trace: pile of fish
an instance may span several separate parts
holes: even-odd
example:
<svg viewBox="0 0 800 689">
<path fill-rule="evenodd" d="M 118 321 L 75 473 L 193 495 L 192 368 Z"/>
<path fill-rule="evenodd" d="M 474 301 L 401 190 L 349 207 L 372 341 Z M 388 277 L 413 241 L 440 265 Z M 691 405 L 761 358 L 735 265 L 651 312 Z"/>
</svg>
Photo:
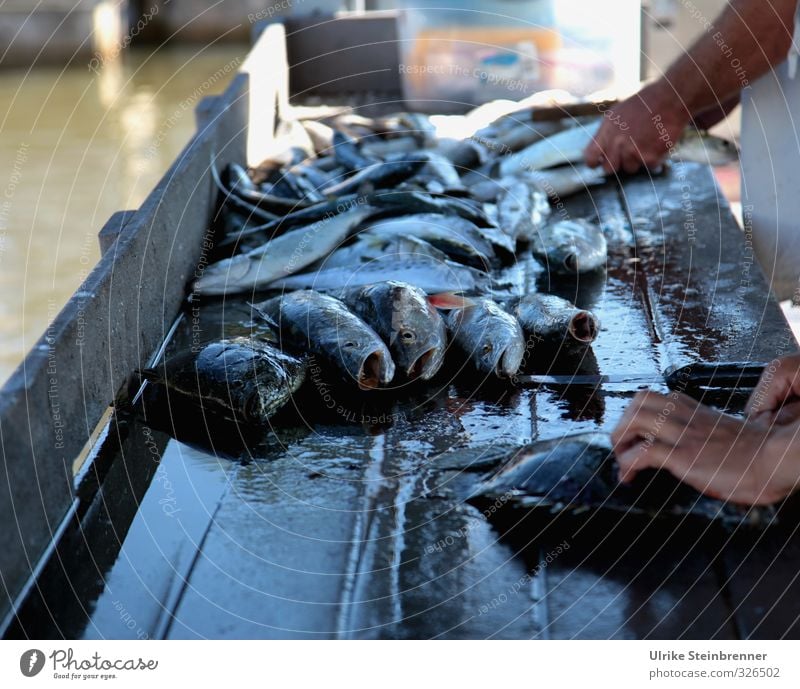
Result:
<svg viewBox="0 0 800 689">
<path fill-rule="evenodd" d="M 595 316 L 556 296 L 522 290 L 503 279 L 503 272 L 519 260 L 536 260 L 555 280 L 605 268 L 608 247 L 601 227 L 590 218 L 552 218 L 548 196 L 574 191 L 546 176 L 567 174 L 597 123 L 548 123 L 548 137 L 523 118 L 501 119 L 459 139 L 440 135 L 429 116 L 407 113 L 371 119 L 348 113 L 325 118 L 286 122 L 282 152 L 250 171 L 232 163 L 217 180 L 221 199 L 215 261 L 205 266 L 192 286 L 192 299 L 222 295 L 251 302 L 255 314 L 273 328 L 283 350 L 321 358 L 344 379 L 365 391 L 415 379 L 431 380 L 442 366 L 449 346 L 481 375 L 508 379 L 518 374 L 527 350 L 538 342 L 584 346 L 592 342 L 600 330 Z"/>
<path fill-rule="evenodd" d="M 251 170 L 232 163 L 215 179 L 220 191 L 212 262 L 202 265 L 191 288 L 191 303 L 223 296 L 250 310 L 250 335 L 225 336 L 170 356 L 146 376 L 198 405 L 205 415 L 262 427 L 298 392 L 314 362 L 357 390 L 368 391 L 435 379 L 447 360 L 476 373 L 476 384 L 487 378 L 513 380 L 531 355 L 553 356 L 554 347 L 589 347 L 601 330 L 596 316 L 553 294 L 541 293 L 507 278 L 516 263 L 537 264 L 552 284 L 606 268 L 607 240 L 595 218 L 574 218 L 551 213 L 551 203 L 605 179 L 603 172 L 582 165 L 582 152 L 600 125 L 601 117 L 533 123 L 529 112 L 513 106 L 499 117 L 486 118 L 486 105 L 458 119 L 407 113 L 372 119 L 345 112 L 282 122 L 278 153 Z M 603 506 L 616 485 L 599 469 L 608 465 L 609 447 L 592 439 L 580 438 L 557 449 L 541 446 L 525 448 L 465 497 L 472 499 L 512 496 L 517 504 Z M 697 145 L 690 137 L 680 144 L 690 157 Z"/>
</svg>

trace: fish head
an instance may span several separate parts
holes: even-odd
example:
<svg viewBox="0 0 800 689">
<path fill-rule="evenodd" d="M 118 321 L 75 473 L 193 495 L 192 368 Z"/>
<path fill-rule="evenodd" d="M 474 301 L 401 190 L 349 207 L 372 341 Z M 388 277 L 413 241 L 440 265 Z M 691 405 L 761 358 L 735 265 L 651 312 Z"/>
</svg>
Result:
<svg viewBox="0 0 800 689">
<path fill-rule="evenodd" d="M 451 328 L 463 330 L 464 339 L 468 344 L 469 353 L 479 370 L 493 373 L 500 378 L 509 378 L 517 373 L 521 365 L 525 350 L 524 336 L 518 322 L 499 308 L 496 304 L 478 303 L 477 305 L 454 312 L 450 315 Z"/>
<path fill-rule="evenodd" d="M 444 323 L 436 308 L 431 304 L 423 291 L 405 283 L 391 281 L 384 284 L 390 306 L 389 345 L 395 362 L 409 379 L 420 378 L 427 381 L 438 371 L 443 362 L 446 343 L 446 331 Z"/>
</svg>

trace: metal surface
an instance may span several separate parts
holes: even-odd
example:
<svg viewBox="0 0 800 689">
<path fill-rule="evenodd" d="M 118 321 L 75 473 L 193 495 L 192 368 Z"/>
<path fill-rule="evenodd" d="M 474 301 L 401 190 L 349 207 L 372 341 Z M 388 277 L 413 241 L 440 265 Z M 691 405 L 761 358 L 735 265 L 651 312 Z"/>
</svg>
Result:
<svg viewBox="0 0 800 689">
<path fill-rule="evenodd" d="M 522 388 L 476 384 L 474 376 L 452 364 L 439 381 L 390 394 L 356 395 L 312 377 L 291 408 L 276 418 L 273 430 L 245 440 L 233 432 L 223 432 L 157 397 L 144 397 L 148 427 L 137 416 L 121 415 L 130 438 L 154 438 L 157 471 L 122 539 L 88 543 L 107 554 L 102 567 L 71 594 L 57 584 L 42 587 L 50 616 L 38 615 L 43 603 L 25 610 L 12 635 L 107 637 L 233 638 L 715 638 L 796 636 L 800 597 L 793 573 L 800 567 L 796 509 L 765 532 L 727 532 L 713 524 L 612 517 L 602 513 L 553 520 L 536 513 L 478 510 L 457 497 L 514 446 L 536 439 L 592 430 L 611 430 L 634 391 L 608 385 Z M 742 266 L 741 235 L 706 168 L 689 164 L 658 178 L 630 178 L 565 202 L 569 215 L 598 215 L 610 243 L 608 275 L 548 286 L 597 313 L 604 327 L 592 349 L 580 355 L 536 350 L 527 370 L 555 375 L 620 375 L 622 366 L 659 379 L 666 368 L 698 361 L 768 360 L 787 344 L 788 327 L 759 275 L 751 273 L 752 287 L 742 294 L 731 287 Z M 217 337 L 244 313 L 237 301 L 204 301 L 199 326 L 203 337 Z M 512 278 L 544 288 L 548 279 L 531 260 L 509 271 Z M 197 335 L 188 318 L 176 334 L 175 348 L 190 344 Z M 687 242 L 684 227 L 690 211 L 698 226 L 693 245 Z M 117 451 L 128 467 L 137 461 L 124 441 Z M 691 209 L 680 204 L 680 189 L 692 186 Z M 744 397 L 724 399 L 734 410 Z"/>
</svg>

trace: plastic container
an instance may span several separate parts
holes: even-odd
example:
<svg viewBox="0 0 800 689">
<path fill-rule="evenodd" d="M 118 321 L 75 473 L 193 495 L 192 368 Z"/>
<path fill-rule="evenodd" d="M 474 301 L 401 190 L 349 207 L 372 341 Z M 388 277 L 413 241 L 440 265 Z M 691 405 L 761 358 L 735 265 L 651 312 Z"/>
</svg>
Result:
<svg viewBox="0 0 800 689">
<path fill-rule="evenodd" d="M 638 34 L 640 9 L 637 0 L 619 0 L 610 11 L 607 4 L 604 21 L 595 21 L 596 8 L 583 13 L 580 6 L 594 8 L 590 1 L 583 4 L 551 0 L 500 0 L 482 1 L 466 6 L 447 0 L 411 1 L 399 3 L 400 70 L 408 107 L 424 110 L 458 111 L 495 99 L 520 100 L 542 89 L 561 88 L 580 96 L 616 85 L 618 72 L 638 76 L 639 43 Z M 620 51 L 617 45 L 620 35 L 629 49 Z"/>
</svg>

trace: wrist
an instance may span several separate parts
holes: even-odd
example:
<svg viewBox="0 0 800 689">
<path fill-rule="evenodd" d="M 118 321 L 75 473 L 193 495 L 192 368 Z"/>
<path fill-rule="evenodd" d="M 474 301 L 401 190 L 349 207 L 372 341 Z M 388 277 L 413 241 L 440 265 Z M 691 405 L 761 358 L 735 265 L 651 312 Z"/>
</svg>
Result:
<svg viewBox="0 0 800 689">
<path fill-rule="evenodd" d="M 798 429 L 798 424 L 794 423 L 787 426 L 774 426 L 768 431 L 754 464 L 759 467 L 762 474 L 759 482 L 770 502 L 774 502 L 788 496 L 800 487 L 800 463 L 793 449 L 793 441 Z"/>
<path fill-rule="evenodd" d="M 663 120 L 682 128 L 690 122 L 691 114 L 689 107 L 682 96 L 666 78 L 662 78 L 644 87 L 640 92 L 640 97 L 654 115 L 660 115 Z"/>
</svg>

